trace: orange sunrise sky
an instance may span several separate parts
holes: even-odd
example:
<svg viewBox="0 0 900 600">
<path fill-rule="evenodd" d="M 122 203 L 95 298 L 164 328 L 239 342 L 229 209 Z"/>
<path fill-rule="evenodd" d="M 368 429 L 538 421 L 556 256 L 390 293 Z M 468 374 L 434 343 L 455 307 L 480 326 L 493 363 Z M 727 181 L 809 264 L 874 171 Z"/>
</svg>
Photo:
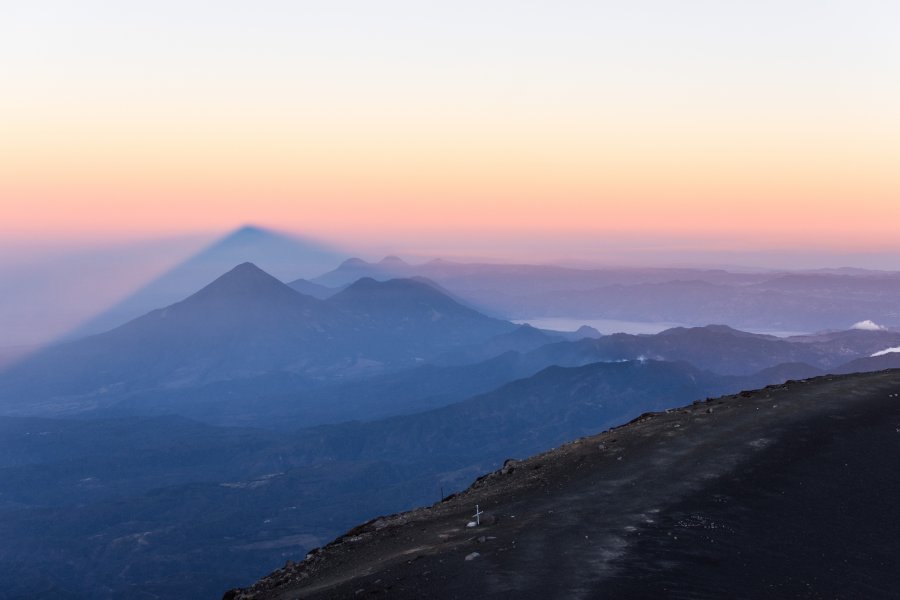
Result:
<svg viewBox="0 0 900 600">
<path fill-rule="evenodd" d="M 708 249 L 819 248 L 843 251 L 900 250 L 900 44 L 894 30 L 900 14 L 894 3 L 869 1 L 700 2 L 454 2 L 438 7 L 422 2 L 192 2 L 18 2 L 0 25 L 0 49 L 8 59 L 0 103 L 0 234 L 9 242 L 111 240 L 226 231 L 247 221 L 346 244 L 388 246 L 420 252 L 448 252 L 481 238 L 557 240 L 560 255 L 578 256 L 577 240 L 606 236 L 692 240 Z"/>
</svg>

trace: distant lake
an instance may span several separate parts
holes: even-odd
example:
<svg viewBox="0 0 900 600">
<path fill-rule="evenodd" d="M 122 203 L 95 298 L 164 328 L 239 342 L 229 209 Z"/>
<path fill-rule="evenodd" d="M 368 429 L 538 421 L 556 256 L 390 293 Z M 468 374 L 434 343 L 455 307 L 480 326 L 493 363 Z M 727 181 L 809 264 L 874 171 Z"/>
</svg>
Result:
<svg viewBox="0 0 900 600">
<path fill-rule="evenodd" d="M 639 334 L 655 334 L 676 327 L 693 327 L 694 325 L 670 322 L 646 322 L 626 321 L 610 319 L 589 319 L 565 317 L 536 317 L 534 318 L 519 319 L 512 321 L 518 324 L 527 323 L 537 328 L 568 332 L 575 331 L 583 325 L 591 326 L 605 335 L 616 333 Z M 791 331 L 780 331 L 753 329 L 736 328 L 749 332 L 784 337 L 803 335 L 809 332 Z"/>
<path fill-rule="evenodd" d="M 591 326 L 604 334 L 620 333 L 637 334 L 655 334 L 674 327 L 688 326 L 680 323 L 624 321 L 609 319 L 587 319 L 564 317 L 538 317 L 517 320 L 513 322 L 520 324 L 529 324 L 536 328 L 560 331 L 575 331 L 583 325 Z"/>
</svg>

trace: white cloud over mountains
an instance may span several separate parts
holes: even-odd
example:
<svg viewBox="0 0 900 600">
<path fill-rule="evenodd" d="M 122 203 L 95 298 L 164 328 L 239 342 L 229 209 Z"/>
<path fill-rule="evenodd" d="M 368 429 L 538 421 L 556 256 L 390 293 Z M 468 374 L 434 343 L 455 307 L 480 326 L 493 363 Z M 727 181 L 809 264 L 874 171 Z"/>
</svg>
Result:
<svg viewBox="0 0 900 600">
<path fill-rule="evenodd" d="M 873 353 L 870 357 L 877 357 L 886 355 L 892 353 L 900 353 L 900 347 L 891 347 L 884 350 Z"/>
<path fill-rule="evenodd" d="M 878 324 L 871 320 L 863 320 L 852 325 L 851 329 L 855 330 L 874 331 L 882 331 L 887 329 L 883 326 Z"/>
</svg>

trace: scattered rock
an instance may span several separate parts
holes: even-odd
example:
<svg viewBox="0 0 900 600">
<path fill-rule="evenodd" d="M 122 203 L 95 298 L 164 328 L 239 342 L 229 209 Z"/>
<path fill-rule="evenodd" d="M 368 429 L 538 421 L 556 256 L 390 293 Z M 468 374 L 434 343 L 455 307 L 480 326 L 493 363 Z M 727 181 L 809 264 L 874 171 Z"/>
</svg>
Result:
<svg viewBox="0 0 900 600">
<path fill-rule="evenodd" d="M 465 561 L 471 561 L 480 556 L 480 553 L 476 552 L 473 552 L 465 556 Z"/>
<path fill-rule="evenodd" d="M 322 549 L 320 548 L 312 548 L 306 555 L 304 559 L 305 560 L 310 560 L 320 553 L 321 553 Z"/>
<path fill-rule="evenodd" d="M 504 462 L 502 467 L 500 471 L 502 475 L 507 475 L 512 473 L 515 469 L 519 462 L 518 460 L 512 459 L 506 459 Z"/>
</svg>

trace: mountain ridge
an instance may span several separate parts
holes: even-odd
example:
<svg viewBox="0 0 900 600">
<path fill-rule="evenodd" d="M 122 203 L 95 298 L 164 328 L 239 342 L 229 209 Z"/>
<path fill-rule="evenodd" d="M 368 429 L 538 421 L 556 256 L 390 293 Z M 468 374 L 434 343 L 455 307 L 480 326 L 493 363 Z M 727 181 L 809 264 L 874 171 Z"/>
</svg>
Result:
<svg viewBox="0 0 900 600">
<path fill-rule="evenodd" d="M 280 372 L 323 378 L 361 375 L 409 367 L 460 346 L 481 342 L 517 327 L 508 322 L 488 317 L 459 303 L 423 281 L 394 280 L 383 283 L 365 279 L 324 301 L 298 292 L 251 263 L 241 263 L 185 299 L 150 312 L 112 330 L 44 349 L 0 374 L 0 397 L 8 401 L 24 396 L 44 410 L 53 408 L 78 411 L 80 404 L 92 409 L 108 405 L 124 395 L 155 389 L 169 389 Z"/>
<path fill-rule="evenodd" d="M 557 598 L 613 596 L 618 598 L 764 596 L 775 590 L 780 596 L 831 593 L 890 598 L 895 581 L 900 524 L 877 516 L 890 513 L 898 485 L 890 474 L 898 465 L 895 452 L 876 466 L 867 458 L 896 444 L 893 424 L 900 414 L 900 370 L 793 381 L 638 417 L 626 424 L 522 460 L 508 462 L 500 469 L 478 478 L 468 489 L 425 507 L 372 519 L 246 588 L 227 591 L 222 600 L 269 600 L 292 597 L 316 599 L 386 594 L 393 598 Z M 477 507 L 483 511 L 480 525 L 466 527 Z M 803 545 L 791 544 L 800 535 Z"/>
<path fill-rule="evenodd" d="M 900 273 L 845 272 L 829 275 L 791 271 L 742 272 L 699 268 L 663 268 L 567 267 L 548 265 L 465 263 L 436 259 L 421 264 L 397 263 L 390 261 L 371 263 L 357 258 L 315 278 L 313 282 L 333 287 L 346 284 L 365 275 L 378 279 L 419 276 L 428 277 L 483 312 L 501 314 L 513 320 L 523 320 L 564 316 L 571 319 L 674 323 L 696 326 L 712 322 L 728 323 L 740 329 L 798 332 L 845 328 L 856 322 L 871 320 L 889 327 L 900 326 L 894 303 L 900 284 Z"/>
</svg>

